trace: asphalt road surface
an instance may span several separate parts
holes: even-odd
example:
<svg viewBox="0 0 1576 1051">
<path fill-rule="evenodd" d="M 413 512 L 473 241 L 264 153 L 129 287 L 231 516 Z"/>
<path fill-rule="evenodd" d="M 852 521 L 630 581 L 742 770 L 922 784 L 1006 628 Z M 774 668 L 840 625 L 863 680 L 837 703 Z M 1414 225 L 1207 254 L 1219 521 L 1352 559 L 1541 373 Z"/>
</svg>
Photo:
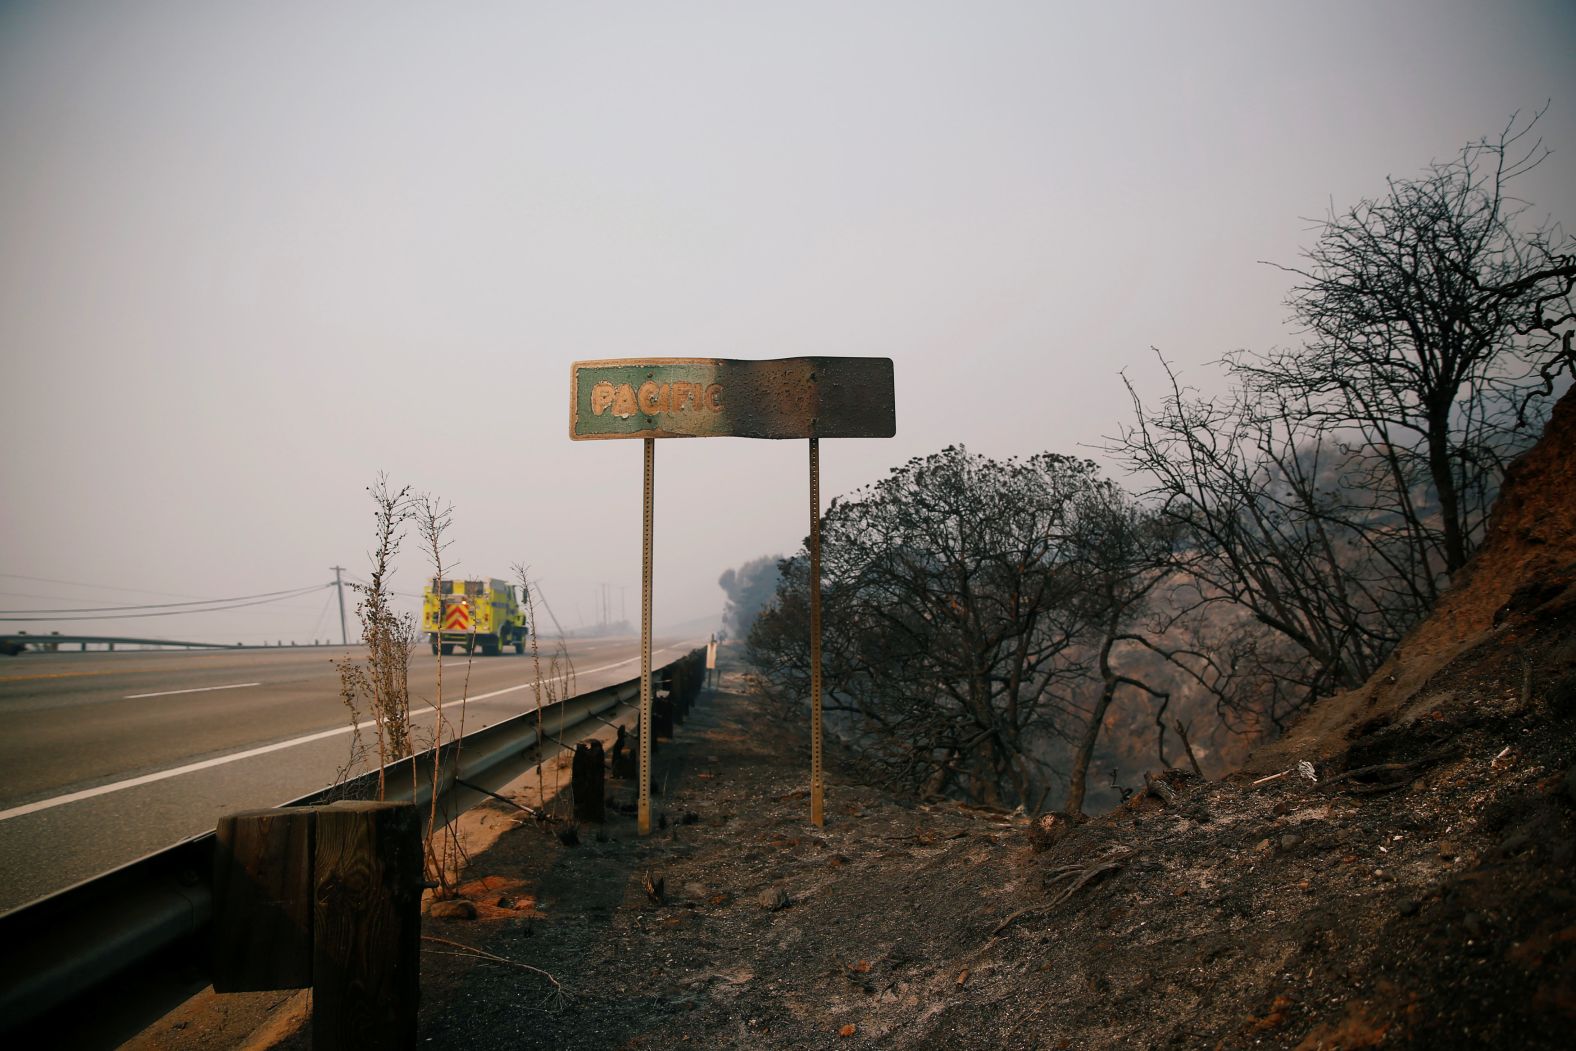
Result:
<svg viewBox="0 0 1576 1051">
<path fill-rule="evenodd" d="M 273 806 L 331 784 L 350 758 L 351 721 L 340 695 L 336 661 L 360 648 L 288 648 L 239 651 L 32 653 L 0 659 L 0 904 L 1 913 L 194 835 L 212 830 L 221 814 L 242 809 Z M 443 658 L 445 714 L 452 723 L 458 714 L 451 706 L 465 690 L 467 732 L 534 709 L 536 675 L 530 656 Z M 569 640 L 576 694 L 639 676 L 638 638 Z M 421 648 L 413 660 L 409 679 L 414 721 L 429 728 L 437 660 Z M 661 667 L 701 641 L 661 637 L 653 642 L 653 665 Z M 550 676 L 544 641 L 542 673 Z"/>
</svg>

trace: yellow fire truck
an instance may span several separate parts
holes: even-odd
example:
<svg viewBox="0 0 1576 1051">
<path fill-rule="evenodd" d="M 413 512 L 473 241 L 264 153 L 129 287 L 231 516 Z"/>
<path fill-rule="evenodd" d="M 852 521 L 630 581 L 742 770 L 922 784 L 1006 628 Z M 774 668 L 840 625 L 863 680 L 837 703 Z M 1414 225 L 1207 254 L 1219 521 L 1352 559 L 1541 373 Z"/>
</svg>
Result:
<svg viewBox="0 0 1576 1051">
<path fill-rule="evenodd" d="M 433 654 L 454 652 L 457 648 L 469 653 L 479 648 L 484 655 L 498 655 L 504 646 L 513 645 L 517 654 L 524 654 L 529 631 L 519 588 L 502 580 L 454 580 L 432 579 L 424 592 L 421 630 L 428 633 Z"/>
</svg>

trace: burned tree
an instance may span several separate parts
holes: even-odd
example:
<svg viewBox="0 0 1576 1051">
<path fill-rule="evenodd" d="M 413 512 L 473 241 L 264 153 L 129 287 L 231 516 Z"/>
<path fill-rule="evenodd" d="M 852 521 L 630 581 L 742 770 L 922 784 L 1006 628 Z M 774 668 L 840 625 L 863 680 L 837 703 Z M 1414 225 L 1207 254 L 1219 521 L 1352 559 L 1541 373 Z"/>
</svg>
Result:
<svg viewBox="0 0 1576 1051">
<path fill-rule="evenodd" d="M 1511 121 L 1497 138 L 1480 140 L 1414 179 L 1391 179 L 1386 194 L 1326 219 L 1302 266 L 1282 268 L 1301 279 L 1288 301 L 1308 337 L 1303 347 L 1266 353 L 1238 352 L 1225 359 L 1234 385 L 1221 397 L 1186 391 L 1168 368 L 1169 390 L 1147 405 L 1130 385 L 1136 420 L 1111 445 L 1146 481 L 1160 513 L 1179 529 L 1174 597 L 1184 611 L 1233 604 L 1252 620 L 1223 613 L 1194 622 L 1217 628 L 1215 645 L 1198 648 L 1185 666 L 1224 697 L 1252 696 L 1273 721 L 1312 697 L 1362 683 L 1421 618 L 1474 548 L 1508 460 L 1536 438 L 1537 400 L 1572 363 L 1574 246 L 1554 225 L 1523 226 L 1528 206 L 1511 195 L 1510 187 L 1548 155 L 1530 136 L 1536 119 Z"/>
<path fill-rule="evenodd" d="M 1435 601 L 1438 582 L 1429 567 L 1427 540 L 1413 522 L 1415 492 L 1366 475 L 1360 456 L 1332 441 L 1305 415 L 1275 403 L 1266 411 L 1261 397 L 1240 387 L 1221 397 L 1206 397 L 1184 389 L 1167 365 L 1168 389 L 1158 402 L 1146 404 L 1130 386 L 1136 419 L 1110 445 L 1147 484 L 1145 495 L 1173 532 L 1167 602 L 1173 619 L 1205 634 L 1204 644 L 1165 654 L 1229 706 L 1253 705 L 1275 722 L 1313 697 L 1362 682 Z"/>
<path fill-rule="evenodd" d="M 1072 817 L 1082 815 L 1089 767 L 1107 715 L 1120 690 L 1136 691 L 1164 702 L 1170 696 L 1121 658 L 1130 649 L 1141 653 L 1155 646 L 1149 634 L 1138 630 L 1152 593 L 1166 575 L 1173 535 L 1169 523 L 1140 507 L 1109 482 L 1091 487 L 1081 500 L 1075 528 L 1069 536 L 1081 569 L 1082 587 L 1077 601 L 1084 606 L 1090 633 L 1089 643 L 1096 651 L 1094 672 L 1100 686 L 1082 732 L 1076 739 L 1063 811 Z"/>
<path fill-rule="evenodd" d="M 1370 478 L 1384 478 L 1410 528 L 1424 541 L 1424 575 L 1450 574 L 1461 567 L 1475 546 L 1507 458 L 1531 444 L 1527 406 L 1534 395 L 1550 393 L 1555 375 L 1571 367 L 1572 289 L 1576 281 L 1576 244 L 1555 225 L 1525 223 L 1530 206 L 1513 195 L 1513 184 L 1545 160 L 1549 152 L 1532 135 L 1540 112 L 1527 121 L 1514 116 L 1498 136 L 1468 144 L 1450 161 L 1432 163 L 1418 178 L 1389 180 L 1385 194 L 1326 218 L 1302 265 L 1281 268 L 1301 279 L 1287 302 L 1308 336 L 1302 347 L 1268 354 L 1239 353 L 1229 359 L 1233 372 L 1265 399 L 1318 424 L 1333 439 L 1361 452 L 1361 468 Z"/>
<path fill-rule="evenodd" d="M 1097 731 L 1104 709 L 1089 696 L 1101 640 L 1113 621 L 1102 599 L 1118 593 L 1126 611 L 1136 608 L 1132 583 L 1116 574 L 1102 579 L 1089 560 L 1100 552 L 1088 532 L 1108 527 L 1121 495 L 1089 461 L 1049 454 L 1001 462 L 952 447 L 897 468 L 886 479 L 829 508 L 823 526 L 823 602 L 826 705 L 843 735 L 890 784 L 993 804 L 1038 806 L 1067 776 L 1049 760 Z M 749 636 L 754 660 L 783 692 L 802 697 L 807 690 L 806 559 L 785 560 L 778 595 Z"/>
</svg>

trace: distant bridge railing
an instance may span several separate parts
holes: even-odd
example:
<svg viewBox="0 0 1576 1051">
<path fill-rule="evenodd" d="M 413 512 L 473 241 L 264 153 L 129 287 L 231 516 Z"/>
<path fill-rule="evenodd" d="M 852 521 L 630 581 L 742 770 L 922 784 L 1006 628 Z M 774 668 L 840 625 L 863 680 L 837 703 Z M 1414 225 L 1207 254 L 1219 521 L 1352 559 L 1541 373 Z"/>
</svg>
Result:
<svg viewBox="0 0 1576 1051">
<path fill-rule="evenodd" d="M 7 1041 L 13 1046 L 51 1046 L 63 1020 L 93 1019 L 95 1045 L 114 1047 L 210 984 L 214 835 L 210 831 L 0 916 L 0 1034 L 36 1036 L 37 1041 Z M 434 763 L 439 766 L 439 811 L 447 820 L 489 797 L 541 760 L 537 748 L 544 741 L 567 748 L 563 734 L 639 697 L 639 677 L 543 706 L 539 721 L 536 708 L 414 757 L 416 775 L 412 778 L 410 757 L 385 766 L 385 798 L 427 807 L 432 798 Z M 375 794 L 378 770 L 283 804 L 287 806 L 315 805 L 337 798 L 369 798 Z M 675 672 L 692 690 L 702 679 L 705 651 L 702 647 L 652 672 L 657 687 L 675 682 Z"/>
<path fill-rule="evenodd" d="M 217 643 L 145 638 L 55 634 L 6 633 L 0 635 L 0 654 L 14 655 L 24 648 L 53 651 L 63 644 L 78 645 L 85 651 L 89 645 L 101 645 L 112 651 L 117 645 L 168 648 L 201 649 L 260 649 L 325 647 L 343 645 L 327 641 L 302 644 L 282 641 L 274 644 Z"/>
</svg>

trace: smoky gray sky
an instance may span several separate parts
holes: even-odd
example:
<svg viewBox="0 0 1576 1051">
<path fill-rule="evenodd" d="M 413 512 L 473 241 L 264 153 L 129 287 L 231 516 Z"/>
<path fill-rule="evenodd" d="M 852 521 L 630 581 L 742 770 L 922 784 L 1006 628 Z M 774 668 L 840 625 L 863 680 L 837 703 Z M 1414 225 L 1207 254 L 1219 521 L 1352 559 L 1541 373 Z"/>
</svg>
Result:
<svg viewBox="0 0 1576 1051">
<path fill-rule="evenodd" d="M 895 359 L 898 437 L 824 443 L 825 499 L 879 478 L 891 466 L 958 442 L 989 455 L 1082 451 L 1130 414 L 1118 371 L 1154 391 L 1156 345 L 1202 388 L 1219 384 L 1211 362 L 1232 348 L 1288 345 L 1284 275 L 1258 261 L 1294 262 L 1327 207 L 1342 208 L 1552 99 L 1540 133 L 1555 155 L 1520 186 L 1538 216 L 1576 223 L 1576 8 L 1568 3 L 676 3 L 121 2 L 0 4 L 0 607 L 11 611 L 244 595 L 322 583 L 336 562 L 364 575 L 373 519 L 364 488 L 379 471 L 452 502 L 458 575 L 501 575 L 527 561 L 566 628 L 594 620 L 600 582 L 638 616 L 640 443 L 567 440 L 569 362 L 604 357 L 878 355 Z M 798 546 L 808 529 L 805 443 L 712 439 L 657 443 L 656 618 L 660 626 L 718 613 L 722 569 Z M 246 641 L 338 636 L 330 593 L 276 604 L 170 619 L 2 623 L 6 627 Z M 396 587 L 417 592 L 427 567 L 409 541 Z"/>
</svg>

